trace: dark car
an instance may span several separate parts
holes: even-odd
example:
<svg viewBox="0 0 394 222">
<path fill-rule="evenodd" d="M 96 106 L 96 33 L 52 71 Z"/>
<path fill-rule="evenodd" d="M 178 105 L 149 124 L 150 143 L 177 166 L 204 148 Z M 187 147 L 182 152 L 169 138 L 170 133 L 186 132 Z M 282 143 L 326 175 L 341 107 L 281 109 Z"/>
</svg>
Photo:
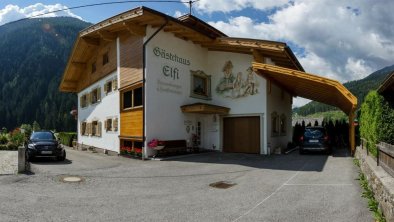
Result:
<svg viewBox="0 0 394 222">
<path fill-rule="evenodd" d="M 300 139 L 300 144 L 299 151 L 301 155 L 307 151 L 317 151 L 324 152 L 328 154 L 330 154 L 332 150 L 330 142 L 329 137 L 325 128 L 321 127 L 306 127 L 303 135 Z"/>
<path fill-rule="evenodd" d="M 26 146 L 26 156 L 28 160 L 31 160 L 36 157 L 56 157 L 56 159 L 60 161 L 64 161 L 66 157 L 66 152 L 62 145 L 59 143 L 54 135 L 51 131 L 37 131 L 32 133 L 28 141 L 25 146 Z"/>
</svg>

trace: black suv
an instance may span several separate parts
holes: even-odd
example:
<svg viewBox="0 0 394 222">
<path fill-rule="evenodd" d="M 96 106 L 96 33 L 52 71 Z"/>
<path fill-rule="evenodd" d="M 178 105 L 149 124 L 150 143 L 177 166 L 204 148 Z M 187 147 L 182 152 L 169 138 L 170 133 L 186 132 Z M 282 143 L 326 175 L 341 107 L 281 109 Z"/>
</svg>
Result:
<svg viewBox="0 0 394 222">
<path fill-rule="evenodd" d="M 331 144 L 329 138 L 329 137 L 326 131 L 323 127 L 306 127 L 303 135 L 300 139 L 300 144 L 299 151 L 301 155 L 307 151 L 320 151 L 329 154 L 332 152 Z"/>
<path fill-rule="evenodd" d="M 26 151 L 26 156 L 29 161 L 36 157 L 55 157 L 60 161 L 64 161 L 66 157 L 66 152 L 64 148 L 62 146 L 57 140 L 53 133 L 50 131 L 37 131 L 32 133 L 29 139 L 25 145 Z"/>
</svg>

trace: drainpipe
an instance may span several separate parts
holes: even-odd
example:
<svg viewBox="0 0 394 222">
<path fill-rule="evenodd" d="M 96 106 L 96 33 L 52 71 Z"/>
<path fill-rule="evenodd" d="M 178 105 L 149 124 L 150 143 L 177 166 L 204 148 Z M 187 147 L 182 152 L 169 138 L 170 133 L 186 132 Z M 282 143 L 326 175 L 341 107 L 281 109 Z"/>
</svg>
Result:
<svg viewBox="0 0 394 222">
<path fill-rule="evenodd" d="M 146 93 L 145 92 L 146 74 L 146 46 L 158 33 L 159 32 L 168 24 L 168 19 L 166 19 L 165 23 L 156 30 L 143 44 L 143 88 L 142 86 L 143 92 L 144 103 L 143 108 L 143 129 L 142 127 L 143 133 L 143 139 L 144 149 L 142 155 L 142 159 L 144 160 L 146 152 L 144 151 L 147 149 L 145 145 L 146 145 L 145 125 L 146 121 L 145 112 L 146 114 L 146 106 L 145 102 L 146 96 L 145 98 Z"/>
</svg>

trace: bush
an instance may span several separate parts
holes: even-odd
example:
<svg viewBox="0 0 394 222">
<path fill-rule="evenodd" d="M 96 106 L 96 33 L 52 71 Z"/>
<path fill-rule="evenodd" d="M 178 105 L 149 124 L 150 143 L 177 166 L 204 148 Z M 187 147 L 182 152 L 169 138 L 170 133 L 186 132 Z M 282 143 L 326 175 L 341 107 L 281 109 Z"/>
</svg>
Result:
<svg viewBox="0 0 394 222">
<path fill-rule="evenodd" d="M 72 141 L 77 138 L 77 133 L 73 132 L 59 132 L 57 135 L 58 139 L 60 139 L 61 144 L 68 146 L 72 146 Z"/>
<path fill-rule="evenodd" d="M 0 150 L 18 150 L 18 146 L 10 142 L 6 144 L 1 144 L 0 146 Z"/>
<path fill-rule="evenodd" d="M 2 145 L 7 144 L 9 140 L 7 134 L 0 134 L 0 144 Z"/>
<path fill-rule="evenodd" d="M 376 144 L 380 142 L 385 142 L 390 144 L 394 144 L 394 112 L 393 105 L 384 100 L 382 96 L 375 91 L 371 91 L 366 97 L 363 104 L 361 106 L 360 131 L 361 137 L 367 140 L 367 147 L 370 152 L 375 156 L 377 155 L 377 151 Z"/>
<path fill-rule="evenodd" d="M 10 142 L 11 142 L 17 146 L 21 146 L 25 141 L 25 135 L 19 130 L 15 130 L 11 133 Z"/>
</svg>

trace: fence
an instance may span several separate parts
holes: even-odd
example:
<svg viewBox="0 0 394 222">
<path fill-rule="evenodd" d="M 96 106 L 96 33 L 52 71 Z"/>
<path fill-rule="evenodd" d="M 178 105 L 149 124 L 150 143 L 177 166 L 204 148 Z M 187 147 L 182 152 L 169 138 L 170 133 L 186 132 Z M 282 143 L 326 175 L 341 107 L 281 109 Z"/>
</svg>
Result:
<svg viewBox="0 0 394 222">
<path fill-rule="evenodd" d="M 382 167 L 387 173 L 394 177 L 394 145 L 389 144 L 382 142 L 380 142 L 380 143 L 376 145 L 377 149 L 377 154 L 376 159 L 377 165 Z M 368 149 L 366 145 L 368 141 L 363 138 L 361 140 L 361 148 L 364 149 L 365 147 L 367 155 L 369 155 L 369 153 Z"/>
</svg>

